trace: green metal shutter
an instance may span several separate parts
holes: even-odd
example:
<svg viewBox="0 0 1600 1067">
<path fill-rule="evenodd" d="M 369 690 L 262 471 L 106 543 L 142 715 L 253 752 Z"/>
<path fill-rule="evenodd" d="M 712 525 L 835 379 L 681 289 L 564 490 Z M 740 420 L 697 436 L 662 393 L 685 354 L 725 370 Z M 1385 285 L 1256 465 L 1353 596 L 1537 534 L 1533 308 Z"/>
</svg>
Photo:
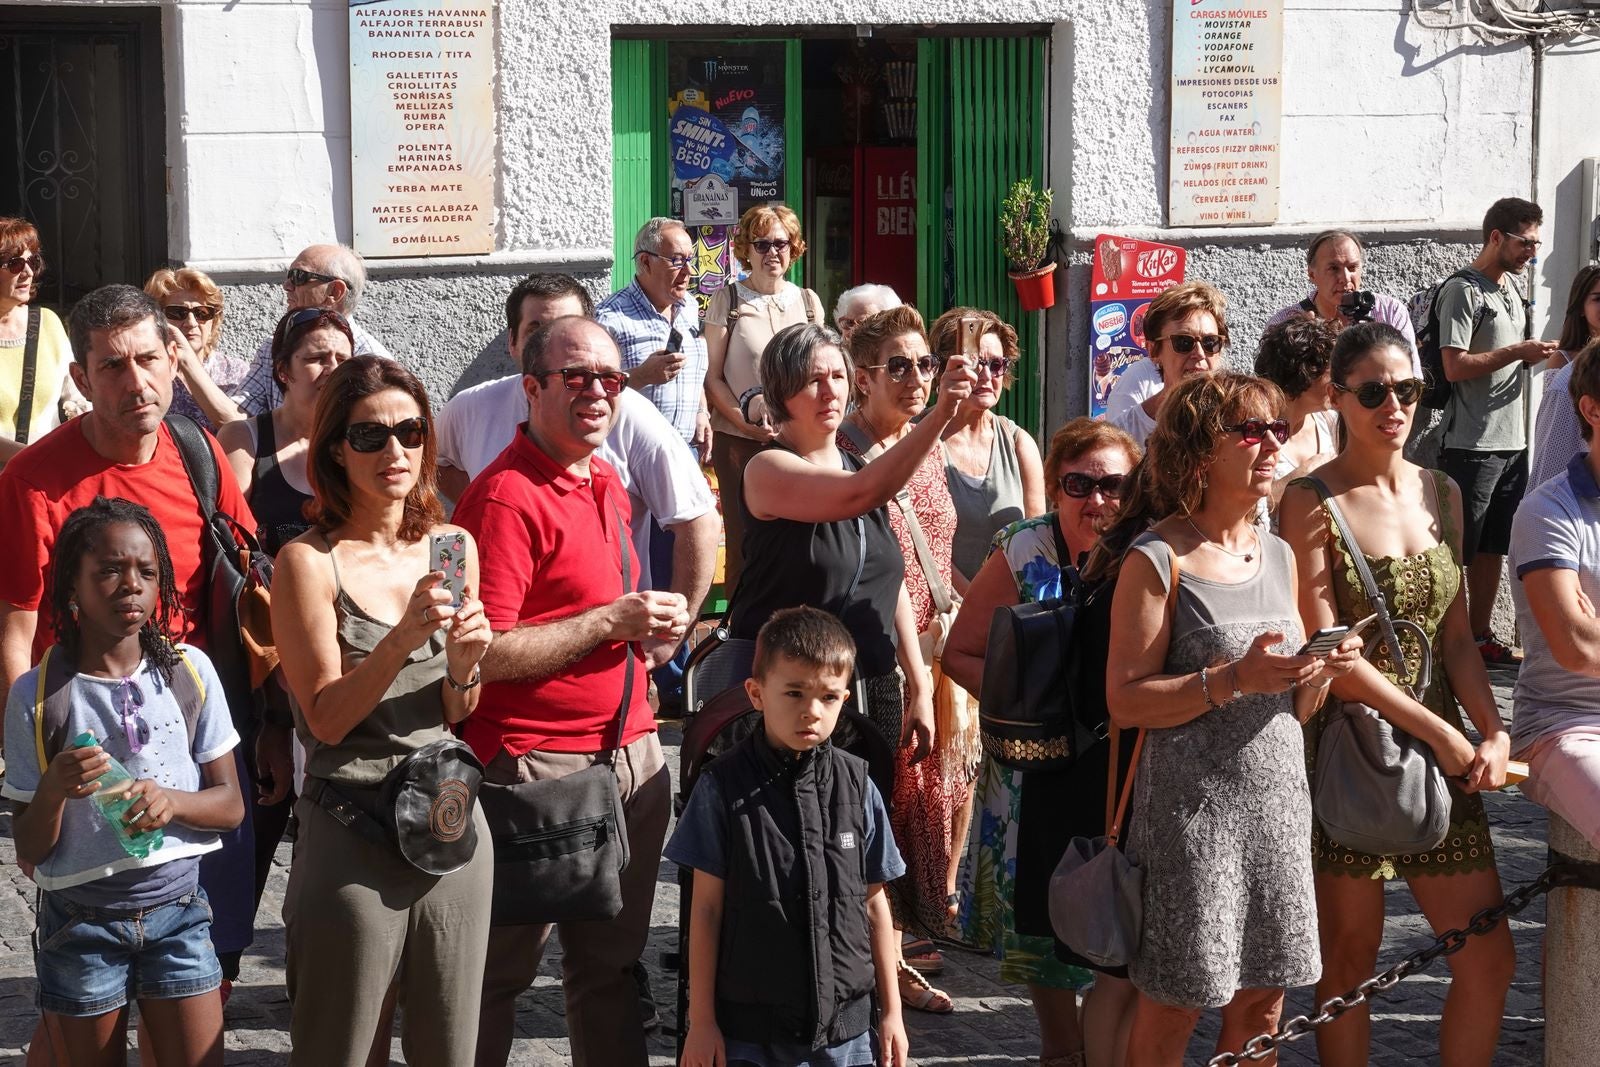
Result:
<svg viewBox="0 0 1600 1067">
<path fill-rule="evenodd" d="M 1042 37 L 953 39 L 947 42 L 948 127 L 949 183 L 953 191 L 953 304 L 991 309 L 1018 329 L 1022 363 L 997 409 L 1037 435 L 1040 427 L 1042 383 L 1036 319 L 1021 311 L 999 242 L 998 214 L 1002 198 L 1015 181 L 1029 177 L 1043 181 L 1044 87 L 1046 83 L 1047 42 Z M 923 202 L 940 207 L 932 223 L 943 229 L 942 185 L 930 188 Z M 941 233 L 937 251 L 944 252 Z"/>
<path fill-rule="evenodd" d="M 666 143 L 667 102 L 664 47 L 660 42 L 641 40 L 613 40 L 611 48 L 614 261 L 611 278 L 613 292 L 632 282 L 631 258 L 634 236 L 647 219 L 665 212 L 668 205 Z"/>
</svg>

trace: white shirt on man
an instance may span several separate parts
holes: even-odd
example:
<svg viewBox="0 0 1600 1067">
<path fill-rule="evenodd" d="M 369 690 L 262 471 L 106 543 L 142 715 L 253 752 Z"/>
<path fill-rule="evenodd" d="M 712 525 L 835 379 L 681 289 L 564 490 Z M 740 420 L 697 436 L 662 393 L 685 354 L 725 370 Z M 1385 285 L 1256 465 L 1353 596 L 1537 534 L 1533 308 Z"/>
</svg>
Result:
<svg viewBox="0 0 1600 1067">
<path fill-rule="evenodd" d="M 667 528 L 700 517 L 716 507 L 706 479 L 672 423 L 643 394 L 626 388 L 616 397 L 615 422 L 597 454 L 614 467 L 632 502 L 631 536 L 641 568 L 636 589 L 652 589 L 649 567 L 650 519 Z M 439 464 L 457 468 L 473 479 L 507 448 L 528 418 L 528 403 L 521 375 L 516 374 L 459 391 L 438 411 L 435 421 Z"/>
</svg>

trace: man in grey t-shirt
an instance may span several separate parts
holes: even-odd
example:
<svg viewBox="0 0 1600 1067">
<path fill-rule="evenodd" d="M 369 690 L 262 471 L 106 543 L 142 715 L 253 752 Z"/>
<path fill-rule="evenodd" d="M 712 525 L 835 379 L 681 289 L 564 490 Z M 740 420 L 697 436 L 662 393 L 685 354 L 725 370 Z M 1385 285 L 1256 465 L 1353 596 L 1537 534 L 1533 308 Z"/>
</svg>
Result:
<svg viewBox="0 0 1600 1067">
<path fill-rule="evenodd" d="M 1485 245 L 1471 265 L 1442 284 L 1435 303 L 1443 368 L 1454 388 L 1444 416 L 1445 431 L 1439 465 L 1460 485 L 1464 502 L 1463 559 L 1467 566 L 1470 621 L 1484 660 L 1490 663 L 1514 663 L 1513 653 L 1492 638 L 1491 615 L 1509 542 L 1512 520 L 1527 485 L 1526 389 L 1529 366 L 1550 357 L 1556 344 L 1527 339 L 1527 305 L 1507 275 L 1521 274 L 1538 252 L 1543 211 L 1534 203 L 1513 197 L 1495 201 L 1486 214 L 1483 225 Z"/>
</svg>

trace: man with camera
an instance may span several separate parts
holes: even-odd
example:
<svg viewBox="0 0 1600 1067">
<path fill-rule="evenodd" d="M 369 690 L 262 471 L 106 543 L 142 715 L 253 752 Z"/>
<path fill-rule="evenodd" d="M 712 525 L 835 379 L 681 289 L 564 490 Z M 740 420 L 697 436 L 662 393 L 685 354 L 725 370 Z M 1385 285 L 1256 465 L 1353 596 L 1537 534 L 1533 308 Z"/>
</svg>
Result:
<svg viewBox="0 0 1600 1067">
<path fill-rule="evenodd" d="M 1416 338 L 1406 303 L 1394 297 L 1361 289 L 1365 247 L 1354 233 L 1336 229 L 1321 232 L 1311 239 L 1306 252 L 1307 276 L 1314 288 L 1305 298 L 1276 312 L 1266 324 L 1269 328 L 1300 314 L 1331 322 L 1340 329 L 1359 321 L 1377 321 L 1391 325 L 1407 339 L 1416 358 Z M 1420 362 L 1414 366 L 1420 376 Z"/>
</svg>

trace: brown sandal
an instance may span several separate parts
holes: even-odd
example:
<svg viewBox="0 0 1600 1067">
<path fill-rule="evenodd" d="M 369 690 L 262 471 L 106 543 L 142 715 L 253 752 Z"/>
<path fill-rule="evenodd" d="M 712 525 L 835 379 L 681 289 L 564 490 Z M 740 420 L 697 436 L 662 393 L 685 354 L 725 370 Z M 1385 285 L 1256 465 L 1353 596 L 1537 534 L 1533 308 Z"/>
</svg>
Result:
<svg viewBox="0 0 1600 1067">
<path fill-rule="evenodd" d="M 934 988 L 920 972 L 902 960 L 897 965 L 899 991 L 903 1006 L 935 1014 L 948 1014 L 954 1011 L 953 999 L 944 991 Z"/>
</svg>

